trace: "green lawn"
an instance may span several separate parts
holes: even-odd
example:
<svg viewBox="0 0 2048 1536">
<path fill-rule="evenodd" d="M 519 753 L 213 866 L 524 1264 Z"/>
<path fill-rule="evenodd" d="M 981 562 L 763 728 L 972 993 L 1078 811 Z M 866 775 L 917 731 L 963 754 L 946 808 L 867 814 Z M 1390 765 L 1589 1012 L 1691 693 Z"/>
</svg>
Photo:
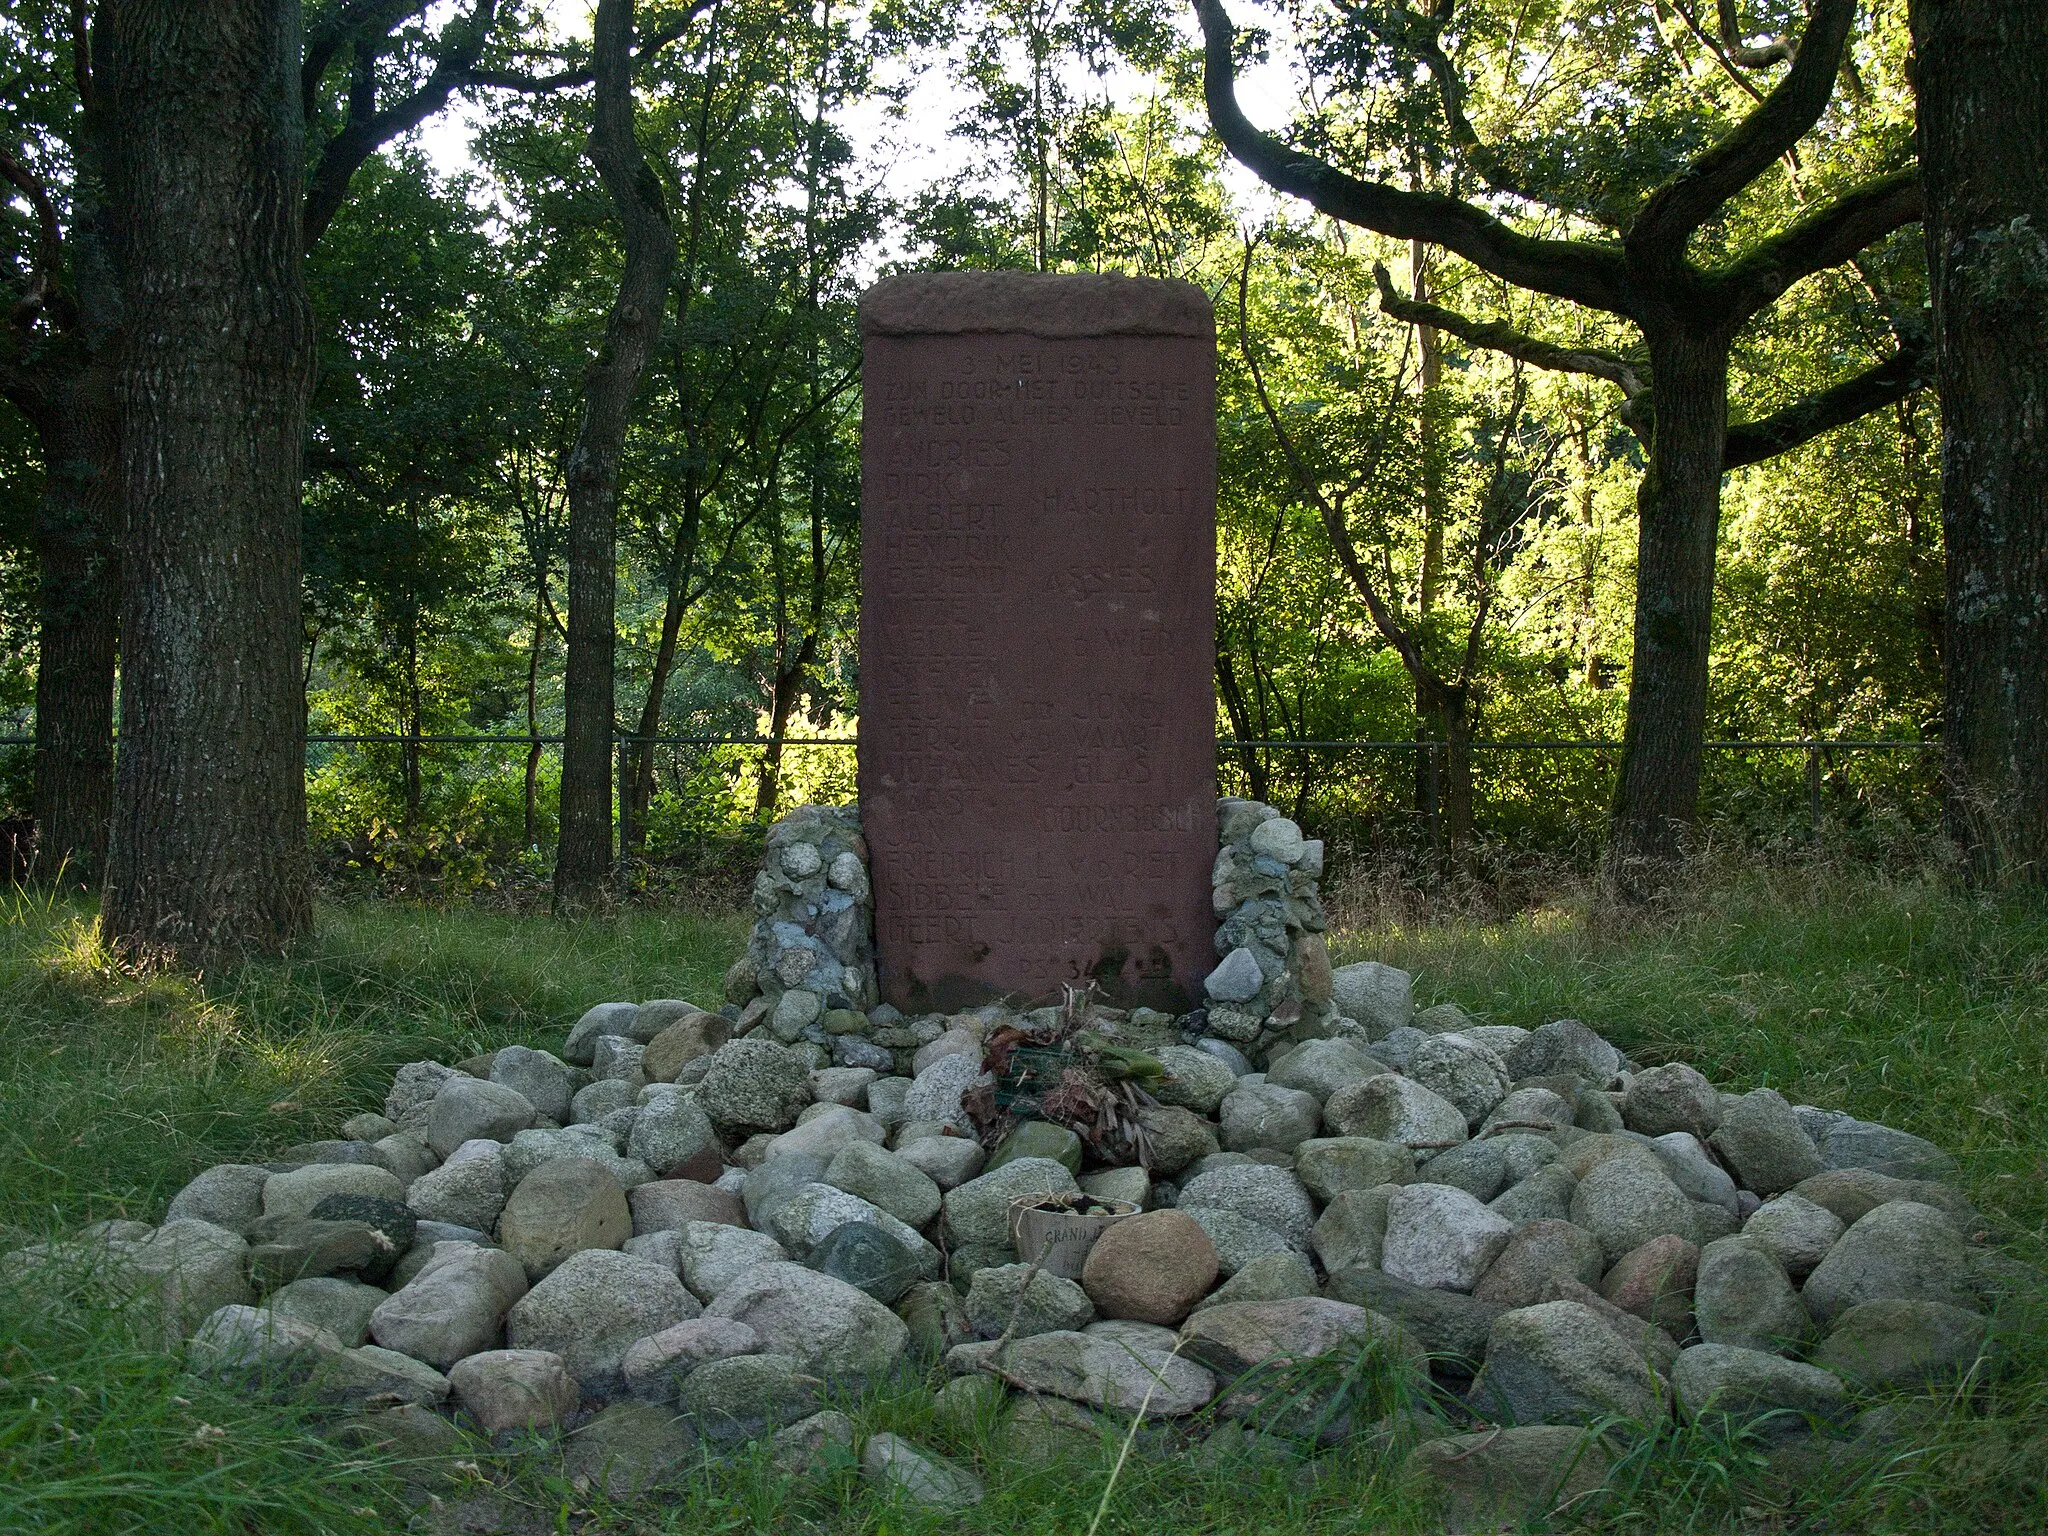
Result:
<svg viewBox="0 0 2048 1536">
<path fill-rule="evenodd" d="M 84 909 L 19 897 L 0 919 L 0 1221 L 41 1235 L 114 1214 L 156 1220 L 168 1195 L 200 1168 L 330 1133 L 348 1113 L 379 1104 L 391 1068 L 426 1054 L 448 1059 L 512 1041 L 552 1047 L 582 1007 L 603 998 L 678 995 L 710 1003 L 745 930 L 739 919 L 638 915 L 568 930 L 540 920 L 376 906 L 329 908 L 301 955 L 218 978 L 135 977 L 108 964 Z M 1498 925 L 1467 920 L 1335 935 L 1336 959 L 1384 958 L 1420 971 L 1420 1001 L 1454 1000 L 1499 1022 L 1582 1016 L 1642 1058 L 1683 1057 L 1731 1088 L 1759 1084 L 1923 1132 L 1962 1155 L 1969 1188 L 2021 1257 L 2043 1263 L 2048 1195 L 2048 937 L 2040 905 L 1979 902 L 1932 887 L 1843 874 L 1728 877 L 1660 921 L 1613 926 L 1569 906 Z M 0 1310 L 0 1532 L 384 1532 L 403 1527 L 407 1510 L 391 1466 L 337 1446 L 310 1411 L 266 1407 L 193 1383 L 89 1313 L 13 1305 Z M 2015 1368 L 1965 1401 L 1925 1408 L 1925 1426 L 1889 1461 L 1840 1473 L 1768 1477 L 1754 1448 L 1685 1439 L 1649 1461 L 1595 1527 L 1613 1531 L 2037 1531 L 2048 1523 L 2048 1328 L 2030 1315 L 2015 1319 Z M 929 1392 L 914 1383 L 853 1407 L 869 1428 L 894 1428 L 979 1463 L 990 1499 L 962 1521 L 928 1519 L 877 1504 L 852 1477 L 793 1487 L 755 1463 L 713 1469 L 651 1505 L 607 1505 L 530 1458 L 510 1486 L 543 1530 L 1087 1533 L 1116 1459 L 1113 1444 L 1050 1462 L 1002 1456 L 984 1430 L 936 1425 Z M 1163 1536 L 1424 1530 L 1369 1448 L 1294 1465 L 1246 1454 L 1154 1455 L 1140 1447 L 1117 1482 L 1102 1531 Z"/>
</svg>

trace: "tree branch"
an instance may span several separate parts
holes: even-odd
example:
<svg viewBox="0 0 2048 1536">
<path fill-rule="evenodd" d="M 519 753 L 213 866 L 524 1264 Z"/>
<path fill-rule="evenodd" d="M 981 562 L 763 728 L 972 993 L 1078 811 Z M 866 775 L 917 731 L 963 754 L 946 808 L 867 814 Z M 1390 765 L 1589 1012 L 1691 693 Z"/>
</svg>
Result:
<svg viewBox="0 0 2048 1536">
<path fill-rule="evenodd" d="M 1416 239 L 1443 246 L 1509 283 L 1615 313 L 1633 316 L 1635 305 L 1619 247 L 1603 242 L 1545 240 L 1526 236 L 1460 199 L 1435 193 L 1413 192 L 1355 178 L 1253 127 L 1236 101 L 1232 52 L 1235 30 L 1219 0 L 1193 0 L 1205 38 L 1204 90 L 1213 127 L 1230 153 L 1274 188 L 1302 198 L 1327 216 L 1400 239 Z"/>
<path fill-rule="evenodd" d="M 1761 69 L 1777 63 L 1796 61 L 1800 45 L 1784 38 L 1773 38 L 1761 47 L 1751 47 L 1744 43 L 1736 0 L 1717 0 L 1717 12 L 1721 41 L 1729 58 L 1736 64 L 1749 69 Z"/>
<path fill-rule="evenodd" d="M 1383 311 L 1407 324 L 1432 326 L 1482 348 L 1496 351 L 1546 370 L 1582 374 L 1602 378 L 1620 387 L 1626 399 L 1633 400 L 1648 387 L 1638 370 L 1622 356 L 1601 350 L 1563 347 L 1519 332 L 1504 323 L 1477 321 L 1436 304 L 1405 298 L 1396 291 L 1385 265 L 1375 262 L 1374 272 Z"/>
<path fill-rule="evenodd" d="M 67 330 L 76 318 L 75 308 L 58 284 L 63 259 L 62 232 L 53 198 L 43 181 L 5 150 L 0 148 L 0 179 L 12 184 L 29 201 L 36 218 L 38 232 L 35 257 L 25 290 L 10 312 L 10 323 L 23 330 L 32 325 L 37 314 L 47 311 L 58 328 Z"/>
<path fill-rule="evenodd" d="M 318 88 L 339 52 L 363 35 L 387 36 L 398 23 L 425 10 L 430 0 L 345 0 L 308 28 L 302 50 L 301 84 L 304 115 L 310 120 L 317 107 Z"/>
<path fill-rule="evenodd" d="M 93 104 L 94 74 L 86 5 L 86 0 L 70 0 L 69 21 L 73 53 L 73 74 L 81 109 L 89 112 Z"/>
<path fill-rule="evenodd" d="M 1709 277 L 1710 285 L 1724 294 L 1734 317 L 1740 320 L 1756 313 L 1805 276 L 1843 263 L 1889 232 L 1921 220 L 1922 196 L 1916 171 L 1909 169 L 1863 184 L 1761 242 L 1738 261 Z"/>
<path fill-rule="evenodd" d="M 1464 111 L 1465 85 L 1441 45 L 1441 33 L 1452 19 L 1455 0 L 1439 0 L 1438 10 L 1429 15 L 1419 14 L 1402 5 L 1392 11 L 1404 22 L 1404 38 L 1427 67 L 1437 84 L 1446 123 L 1452 140 L 1487 184 L 1503 194 L 1531 201 L 1542 201 L 1517 182 L 1497 153 L 1483 142 Z"/>
<path fill-rule="evenodd" d="M 593 66 L 585 65 L 542 76 L 523 75 L 507 71 L 471 70 L 465 83 L 478 88 L 501 89 L 527 94 L 542 94 L 589 84 L 595 79 Z M 636 68 L 678 40 L 699 15 L 718 4 L 721 0 L 694 0 L 647 35 L 632 55 L 632 65 Z"/>
<path fill-rule="evenodd" d="M 1766 460 L 1900 399 L 1931 382 L 1927 347 L 1920 343 L 1903 340 L 1895 355 L 1826 389 L 1800 399 L 1761 419 L 1729 427 L 1724 452 L 1724 468 L 1730 470 Z"/>
<path fill-rule="evenodd" d="M 1854 13 L 1855 0 L 1816 0 L 1794 64 L 1777 85 L 1753 111 L 1649 195 L 1623 239 L 1639 266 L 1670 267 L 1683 261 L 1684 246 L 1694 232 L 1814 127 L 1830 100 Z"/>
</svg>

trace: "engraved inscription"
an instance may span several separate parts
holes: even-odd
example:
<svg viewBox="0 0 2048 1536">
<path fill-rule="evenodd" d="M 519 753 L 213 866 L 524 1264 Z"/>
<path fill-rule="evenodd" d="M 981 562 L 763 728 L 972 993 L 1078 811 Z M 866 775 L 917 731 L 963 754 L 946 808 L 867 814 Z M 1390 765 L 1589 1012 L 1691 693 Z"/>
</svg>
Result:
<svg viewBox="0 0 2048 1536">
<path fill-rule="evenodd" d="M 1116 999 L 1187 1007 L 1211 963 L 1208 877 L 1213 855 L 1214 348 L 1190 337 L 1111 337 L 1059 343 L 997 334 L 869 337 L 864 370 L 861 801 L 875 878 L 878 963 L 885 997 L 908 1009 L 957 1007 L 986 996 L 1055 1001 L 1060 984 L 1095 979 Z"/>
</svg>

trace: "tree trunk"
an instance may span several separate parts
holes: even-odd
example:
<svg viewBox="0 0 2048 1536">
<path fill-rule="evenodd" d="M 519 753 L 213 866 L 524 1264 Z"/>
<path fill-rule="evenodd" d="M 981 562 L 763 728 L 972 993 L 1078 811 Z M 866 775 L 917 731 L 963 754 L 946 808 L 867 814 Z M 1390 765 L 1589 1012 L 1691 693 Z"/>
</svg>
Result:
<svg viewBox="0 0 2048 1536">
<path fill-rule="evenodd" d="M 303 128 L 299 87 L 300 6 L 293 0 L 109 0 L 101 12 L 101 84 L 109 99 L 110 211 L 123 286 L 125 332 L 116 377 L 124 512 L 121 737 L 104 913 L 109 938 L 132 951 L 174 952 L 200 965 L 276 948 L 309 930 L 311 912 L 305 800 L 300 535 L 302 447 L 313 352 L 302 255 Z"/>
<path fill-rule="evenodd" d="M 1651 336 L 1655 420 L 1650 466 L 1639 490 L 1639 538 L 1632 669 L 1620 780 L 1613 816 L 1610 861 L 1623 890 L 1639 890 L 1679 853 L 1695 814 L 1704 746 L 1713 579 L 1727 416 L 1728 347 L 1724 338 L 1675 331 Z"/>
<path fill-rule="evenodd" d="M 654 790 L 656 750 L 652 739 L 659 734 L 666 689 L 679 647 L 680 626 L 690 604 L 689 587 L 694 575 L 696 544 L 701 521 L 701 498 L 693 488 L 686 491 L 686 510 L 671 548 L 662 627 L 633 744 L 628 753 L 627 782 L 620 837 L 622 852 L 639 853 L 645 846 L 648 815 Z"/>
<path fill-rule="evenodd" d="M 47 471 L 36 527 L 39 597 L 34 805 L 37 828 L 37 875 L 75 886 L 94 887 L 104 873 L 113 794 L 113 705 L 120 598 L 118 436 L 111 366 L 91 356 L 57 381 L 37 422 Z"/>
<path fill-rule="evenodd" d="M 612 856 L 612 738 L 615 727 L 614 674 L 617 491 L 621 456 L 632 404 L 659 332 L 676 246 L 659 187 L 635 139 L 630 69 L 633 28 L 633 0 L 600 0 L 594 20 L 595 114 L 589 152 L 621 221 L 625 258 L 619 293 L 611 311 L 603 348 L 586 377 L 584 415 L 568 460 L 568 656 L 565 677 L 565 734 L 554 904 L 557 915 L 571 916 L 601 901 Z"/>
<path fill-rule="evenodd" d="M 1942 494 L 1947 600 L 1943 653 L 1945 821 L 1980 878 L 2048 883 L 2048 177 L 2048 35 L 2037 0 L 1914 0 L 1910 7 L 1937 380 L 1944 424 Z"/>
</svg>

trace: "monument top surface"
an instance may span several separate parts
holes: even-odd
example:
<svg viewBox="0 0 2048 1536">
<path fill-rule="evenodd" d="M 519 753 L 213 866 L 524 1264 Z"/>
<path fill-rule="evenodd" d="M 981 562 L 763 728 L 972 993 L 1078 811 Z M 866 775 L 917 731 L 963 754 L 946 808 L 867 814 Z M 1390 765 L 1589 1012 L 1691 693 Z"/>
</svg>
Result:
<svg viewBox="0 0 2048 1536">
<path fill-rule="evenodd" d="M 1046 339 L 1080 339 L 1100 337 L 1179 337 L 1214 340 L 1214 312 L 1207 294 L 1192 282 L 1111 275 L 970 271 L 909 273 L 884 280 L 864 292 L 860 302 L 860 324 L 863 337 L 983 334 L 1020 334 Z"/>
</svg>

